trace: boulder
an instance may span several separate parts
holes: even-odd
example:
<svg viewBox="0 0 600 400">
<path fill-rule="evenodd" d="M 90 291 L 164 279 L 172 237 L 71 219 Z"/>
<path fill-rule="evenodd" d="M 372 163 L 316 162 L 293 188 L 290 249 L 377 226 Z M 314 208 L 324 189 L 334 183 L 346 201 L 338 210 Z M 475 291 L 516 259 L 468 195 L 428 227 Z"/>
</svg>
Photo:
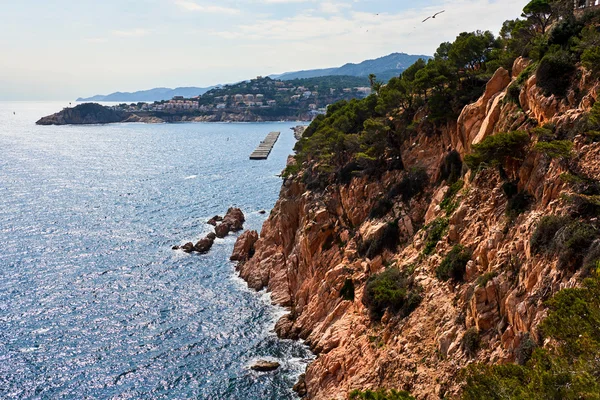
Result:
<svg viewBox="0 0 600 400">
<path fill-rule="evenodd" d="M 305 374 L 301 374 L 298 381 L 293 387 L 293 391 L 297 393 L 300 397 L 303 397 L 307 395 L 307 390 L 305 378 L 306 376 Z"/>
<path fill-rule="evenodd" d="M 210 233 L 209 235 L 196 243 L 195 248 L 196 251 L 203 254 L 208 252 L 212 247 L 214 243 L 216 236 L 214 233 Z"/>
<path fill-rule="evenodd" d="M 245 261 L 251 258 L 254 253 L 254 245 L 258 240 L 259 236 L 257 231 L 246 231 L 238 238 L 235 244 L 233 252 L 230 258 L 231 261 Z"/>
<path fill-rule="evenodd" d="M 231 230 L 231 225 L 227 223 L 221 223 L 215 227 L 215 233 L 218 238 L 223 238 L 227 236 Z"/>
<path fill-rule="evenodd" d="M 245 217 L 242 211 L 238 208 L 229 208 L 225 216 L 220 224 L 215 227 L 215 232 L 217 237 L 222 238 L 226 237 L 230 232 L 235 232 L 243 230 L 243 224 L 245 221 Z"/>
<path fill-rule="evenodd" d="M 180 249 L 187 253 L 191 253 L 195 250 L 194 245 L 193 243 L 189 242 L 180 247 Z"/>
<path fill-rule="evenodd" d="M 223 221 L 223 217 L 216 215 L 208 221 L 206 222 L 209 224 L 215 226 L 217 226 L 217 223 Z"/>
<path fill-rule="evenodd" d="M 223 219 L 222 223 L 227 223 L 231 226 L 230 230 L 234 232 L 241 231 L 243 228 L 243 224 L 245 221 L 245 217 L 242 211 L 238 208 L 229 208 L 226 215 Z"/>
<path fill-rule="evenodd" d="M 274 362 L 263 360 L 261 360 L 257 362 L 251 367 L 252 370 L 260 372 L 268 372 L 273 371 L 279 368 L 280 364 L 278 362 Z"/>
</svg>

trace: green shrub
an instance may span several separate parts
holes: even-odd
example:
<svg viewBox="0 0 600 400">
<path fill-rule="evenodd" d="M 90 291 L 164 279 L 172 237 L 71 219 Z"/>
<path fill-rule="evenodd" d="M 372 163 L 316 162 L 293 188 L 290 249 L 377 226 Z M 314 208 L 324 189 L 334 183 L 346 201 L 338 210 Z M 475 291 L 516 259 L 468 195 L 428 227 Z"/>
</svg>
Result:
<svg viewBox="0 0 600 400">
<path fill-rule="evenodd" d="M 440 204 L 440 208 L 445 211 L 447 216 L 450 216 L 458 207 L 460 203 L 455 198 L 458 193 L 464 186 L 464 180 L 460 180 L 451 185 L 447 192 L 444 197 L 444 198 Z"/>
<path fill-rule="evenodd" d="M 408 276 L 396 268 L 390 268 L 379 274 L 370 277 L 367 282 L 363 296 L 363 304 L 369 309 L 371 318 L 378 321 L 382 317 L 386 310 L 401 315 L 401 317 L 406 317 L 417 307 L 421 300 L 420 296 L 413 286 L 412 278 Z"/>
<path fill-rule="evenodd" d="M 448 219 L 444 218 L 438 218 L 432 222 L 424 228 L 426 232 L 426 241 L 424 249 L 422 254 L 428 255 L 432 254 L 434 251 L 438 242 L 442 239 L 446 232 L 448 225 Z"/>
<path fill-rule="evenodd" d="M 554 140 L 556 136 L 554 132 L 555 128 L 553 125 L 545 124 L 547 125 L 545 125 L 541 127 L 537 127 L 532 129 L 531 132 L 533 134 L 537 137 L 539 141 L 545 141 L 545 142 Z"/>
<path fill-rule="evenodd" d="M 570 218 L 566 217 L 552 215 L 543 217 L 539 222 L 531 237 L 530 242 L 532 251 L 534 254 L 545 253 L 552 251 L 554 238 L 557 232 L 566 225 L 570 223 Z"/>
<path fill-rule="evenodd" d="M 485 287 L 489 281 L 493 280 L 498 274 L 496 273 L 498 272 L 489 272 L 477 278 L 476 285 L 481 287 Z"/>
<path fill-rule="evenodd" d="M 403 201 L 407 202 L 415 196 L 423 192 L 429 182 L 429 178 L 425 169 L 420 167 L 414 167 L 406 173 L 401 182 L 394 186 L 390 191 L 387 198 L 394 198 L 401 195 Z"/>
<path fill-rule="evenodd" d="M 357 172 L 362 170 L 362 168 L 358 162 L 352 161 L 341 168 L 338 174 L 338 179 L 341 183 L 346 185 L 350 183 L 352 179 L 356 174 Z"/>
<path fill-rule="evenodd" d="M 525 191 L 522 191 L 509 198 L 506 208 L 506 215 L 510 218 L 514 218 L 519 215 L 528 210 L 534 198 L 530 194 Z"/>
<path fill-rule="evenodd" d="M 489 136 L 480 143 L 473 146 L 473 152 L 465 157 L 465 162 L 471 170 L 476 170 L 483 166 L 496 166 L 505 164 L 509 159 L 518 160 L 522 160 L 526 153 L 526 148 L 529 142 L 529 135 L 524 131 L 515 131 L 507 133 L 499 133 L 495 135 Z"/>
<path fill-rule="evenodd" d="M 509 101 L 515 104 L 520 107 L 521 107 L 520 100 L 520 95 L 522 88 L 521 84 L 520 86 L 515 80 L 514 82 L 510 84 L 507 90 L 506 101 Z"/>
<path fill-rule="evenodd" d="M 572 78 L 576 70 L 576 66 L 570 54 L 564 51 L 559 51 L 547 54 L 542 59 L 536 73 L 537 81 L 537 86 L 541 88 L 545 96 L 549 96 L 553 95 L 560 96 L 564 96 L 571 84 Z"/>
<path fill-rule="evenodd" d="M 345 300 L 350 301 L 354 301 L 355 297 L 355 286 L 353 280 L 349 278 L 347 278 L 344 283 L 340 291 L 340 297 Z"/>
<path fill-rule="evenodd" d="M 475 356 L 480 346 L 480 337 L 477 328 L 471 327 L 466 331 L 461 340 L 461 346 L 464 352 L 470 357 Z"/>
<path fill-rule="evenodd" d="M 567 269 L 575 270 L 581 267 L 585 256 L 594 241 L 598 236 L 598 231 L 590 225 L 578 221 L 570 224 L 556 235 L 554 245 L 558 252 L 559 258 L 558 267 L 562 269 Z"/>
<path fill-rule="evenodd" d="M 600 101 L 596 101 L 593 106 L 589 113 L 588 118 L 588 120 L 592 127 L 592 129 L 600 129 Z"/>
<path fill-rule="evenodd" d="M 521 339 L 519 345 L 515 351 L 515 359 L 519 365 L 525 365 L 531 358 L 535 349 L 537 348 L 537 345 L 528 332 Z"/>
<path fill-rule="evenodd" d="M 599 142 L 600 140 L 600 131 L 589 131 L 583 134 L 593 142 Z"/>
<path fill-rule="evenodd" d="M 534 253 L 553 253 L 558 255 L 558 267 L 564 269 L 577 270 L 584 264 L 584 260 L 590 251 L 595 251 L 594 241 L 600 237 L 598 230 L 590 224 L 578 221 L 574 221 L 567 217 L 547 216 L 540 220 L 531 238 L 531 248 Z"/>
<path fill-rule="evenodd" d="M 460 155 L 456 150 L 451 150 L 445 157 L 440 168 L 440 179 L 441 181 L 445 180 L 448 185 L 452 185 L 457 182 L 460 177 L 462 173 L 463 162 L 462 161 Z"/>
<path fill-rule="evenodd" d="M 512 198 L 518 194 L 519 192 L 518 188 L 518 184 L 515 182 L 507 182 L 503 183 L 502 188 L 504 193 L 508 199 Z"/>
<path fill-rule="evenodd" d="M 371 210 L 369 214 L 369 218 L 372 219 L 381 218 L 388 214 L 388 213 L 393 207 L 393 202 L 389 198 L 385 197 L 378 200 L 375 205 Z"/>
<path fill-rule="evenodd" d="M 416 400 L 407 391 L 401 391 L 380 389 L 376 391 L 367 390 L 365 391 L 353 390 L 349 395 L 349 400 Z"/>
<path fill-rule="evenodd" d="M 387 223 L 382 233 L 380 236 L 364 242 L 359 245 L 358 251 L 360 255 L 372 259 L 382 253 L 385 249 L 394 251 L 400 243 L 400 232 L 398 226 L 398 222 L 397 220 L 393 222 Z"/>
<path fill-rule="evenodd" d="M 566 140 L 556 140 L 549 142 L 539 142 L 535 144 L 533 149 L 536 151 L 546 155 L 551 158 L 555 158 L 564 159 L 572 157 L 573 142 Z"/>
<path fill-rule="evenodd" d="M 438 279 L 445 281 L 452 279 L 456 281 L 462 281 L 465 273 L 467 263 L 471 260 L 472 254 L 470 250 L 460 245 L 456 245 L 442 261 L 436 270 L 436 275 Z"/>
</svg>

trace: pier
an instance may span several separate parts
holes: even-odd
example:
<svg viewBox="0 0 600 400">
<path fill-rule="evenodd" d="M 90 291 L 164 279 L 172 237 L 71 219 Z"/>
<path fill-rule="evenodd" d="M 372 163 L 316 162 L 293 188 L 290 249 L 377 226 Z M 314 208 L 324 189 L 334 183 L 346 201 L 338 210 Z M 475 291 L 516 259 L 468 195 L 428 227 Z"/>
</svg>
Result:
<svg viewBox="0 0 600 400">
<path fill-rule="evenodd" d="M 280 132 L 270 132 L 262 142 L 258 146 L 250 156 L 250 160 L 266 160 L 272 150 L 280 135 Z"/>
</svg>

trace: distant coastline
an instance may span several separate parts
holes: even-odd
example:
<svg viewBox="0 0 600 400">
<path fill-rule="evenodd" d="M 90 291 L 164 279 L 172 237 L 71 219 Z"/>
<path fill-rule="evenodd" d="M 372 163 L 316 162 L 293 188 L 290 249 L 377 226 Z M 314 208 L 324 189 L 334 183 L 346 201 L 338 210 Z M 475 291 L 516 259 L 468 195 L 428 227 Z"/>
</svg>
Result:
<svg viewBox="0 0 600 400">
<path fill-rule="evenodd" d="M 118 110 L 95 103 L 85 103 L 72 108 L 66 108 L 54 114 L 42 118 L 35 123 L 39 125 L 86 125 L 120 123 L 148 123 L 152 124 L 159 123 L 200 122 L 296 122 L 310 122 L 313 118 L 311 114 L 289 115 L 258 115 L 248 111 L 242 113 L 220 112 L 185 112 L 177 113 L 155 112 L 129 112 Z"/>
</svg>

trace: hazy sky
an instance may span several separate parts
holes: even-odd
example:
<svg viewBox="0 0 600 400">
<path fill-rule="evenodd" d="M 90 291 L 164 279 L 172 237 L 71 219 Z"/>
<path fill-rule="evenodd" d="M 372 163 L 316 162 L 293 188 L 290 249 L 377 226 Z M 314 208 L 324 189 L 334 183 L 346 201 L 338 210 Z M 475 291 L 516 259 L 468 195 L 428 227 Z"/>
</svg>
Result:
<svg viewBox="0 0 600 400">
<path fill-rule="evenodd" d="M 412 0 L 223 0 L 219 1 L 187 0 L 0 0 L 0 100 L 65 100 L 117 91 L 135 91 L 154 87 L 203 86 L 237 81 L 257 76 L 296 70 L 338 66 L 348 62 L 358 62 L 396 52 L 415 54 L 432 54 L 440 42 L 453 40 L 459 32 L 486 28 L 497 33 L 504 20 L 518 17 L 527 0 Z M 441 10 L 447 11 L 436 19 L 421 23 L 424 17 Z"/>
</svg>

